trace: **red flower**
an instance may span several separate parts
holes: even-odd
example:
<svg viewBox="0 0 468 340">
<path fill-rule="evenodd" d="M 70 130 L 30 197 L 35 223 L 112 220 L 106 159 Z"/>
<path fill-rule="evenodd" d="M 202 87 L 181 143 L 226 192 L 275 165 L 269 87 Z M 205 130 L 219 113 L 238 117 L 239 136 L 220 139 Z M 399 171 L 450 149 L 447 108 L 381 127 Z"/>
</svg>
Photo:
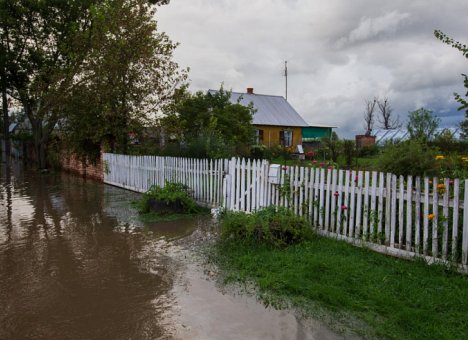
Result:
<svg viewBox="0 0 468 340">
<path fill-rule="evenodd" d="M 325 166 L 324 165 L 324 163 L 322 162 L 318 165 L 321 167 Z"/>
<path fill-rule="evenodd" d="M 343 210 L 347 210 L 348 207 L 346 205 L 342 205 L 341 208 Z"/>
<path fill-rule="evenodd" d="M 288 167 L 286 165 L 281 168 L 285 171 L 289 170 L 288 169 Z"/>
<path fill-rule="evenodd" d="M 327 169 L 332 170 L 333 168 L 333 166 L 328 166 Z"/>
<path fill-rule="evenodd" d="M 335 197 L 338 197 L 339 196 L 339 192 L 337 190 L 334 194 Z"/>
</svg>

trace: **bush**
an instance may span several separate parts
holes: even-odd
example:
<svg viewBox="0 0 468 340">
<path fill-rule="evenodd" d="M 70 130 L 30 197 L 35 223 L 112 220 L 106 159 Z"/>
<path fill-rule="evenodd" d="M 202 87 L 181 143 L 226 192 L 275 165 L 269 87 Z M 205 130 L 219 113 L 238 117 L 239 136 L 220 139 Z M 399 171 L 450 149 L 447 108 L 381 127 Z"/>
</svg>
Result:
<svg viewBox="0 0 468 340">
<path fill-rule="evenodd" d="M 228 212 L 221 216 L 221 237 L 225 239 L 231 237 L 246 240 L 269 244 L 276 247 L 283 247 L 300 242 L 304 240 L 312 239 L 314 234 L 311 224 L 302 217 L 297 216 L 291 211 L 285 208 L 271 206 L 249 215 L 241 212 Z"/>
<path fill-rule="evenodd" d="M 355 157 L 356 152 L 355 149 L 355 141 L 351 140 L 344 140 L 343 145 L 343 153 L 345 161 L 345 164 L 348 168 L 352 166 L 354 157 Z"/>
<path fill-rule="evenodd" d="M 252 159 L 262 159 L 266 158 L 267 148 L 265 145 L 261 144 L 259 145 L 253 145 L 250 150 L 250 155 Z"/>
<path fill-rule="evenodd" d="M 370 157 L 374 156 L 378 154 L 379 150 L 378 146 L 374 144 L 375 145 L 370 145 L 364 146 L 358 149 L 357 152 L 358 157 Z"/>
<path fill-rule="evenodd" d="M 150 212 L 154 206 L 161 208 L 159 212 L 163 214 L 169 212 L 173 209 L 183 213 L 195 213 L 199 211 L 199 208 L 191 196 L 189 191 L 189 187 L 183 184 L 179 183 L 166 182 L 164 188 L 154 185 L 145 193 L 144 193 L 142 198 L 137 204 L 137 209 L 141 214 Z M 166 208 L 163 208 L 165 204 Z"/>
<path fill-rule="evenodd" d="M 379 168 L 381 171 L 390 172 L 397 175 L 432 176 L 437 174 L 437 168 L 434 160 L 439 150 L 429 147 L 428 145 L 417 140 L 411 140 L 396 144 L 390 144 L 385 147 L 382 154 L 378 159 L 377 163 Z"/>
</svg>

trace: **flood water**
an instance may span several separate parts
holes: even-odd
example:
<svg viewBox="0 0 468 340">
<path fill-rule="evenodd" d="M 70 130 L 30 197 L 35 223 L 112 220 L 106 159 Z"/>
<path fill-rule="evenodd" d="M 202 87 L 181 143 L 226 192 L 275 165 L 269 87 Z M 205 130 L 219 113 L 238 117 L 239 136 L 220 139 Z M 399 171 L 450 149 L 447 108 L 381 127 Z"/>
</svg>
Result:
<svg viewBox="0 0 468 340">
<path fill-rule="evenodd" d="M 213 274 L 196 261 L 195 248 L 216 231 L 210 217 L 194 218 L 175 222 L 142 224 L 129 204 L 140 195 L 125 190 L 64 174 L 42 174 L 22 169 L 19 164 L 14 164 L 8 169 L 2 163 L 0 173 L 0 339 L 333 339 L 337 336 L 315 321 L 298 319 L 292 312 L 267 309 L 251 297 L 223 290 L 216 282 Z"/>
</svg>

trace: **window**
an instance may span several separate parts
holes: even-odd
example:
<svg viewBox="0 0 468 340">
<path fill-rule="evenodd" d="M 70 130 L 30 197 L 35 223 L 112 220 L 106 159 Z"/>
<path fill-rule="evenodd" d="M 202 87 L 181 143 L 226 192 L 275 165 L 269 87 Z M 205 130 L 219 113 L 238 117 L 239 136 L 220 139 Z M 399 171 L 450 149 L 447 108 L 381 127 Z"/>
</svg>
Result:
<svg viewBox="0 0 468 340">
<path fill-rule="evenodd" d="M 255 132 L 255 143 L 258 145 L 263 144 L 264 138 L 264 131 L 260 129 L 256 129 Z"/>
<path fill-rule="evenodd" d="M 292 146 L 293 134 L 293 133 L 292 129 L 286 129 L 281 131 L 280 132 L 280 144 L 285 147 L 289 147 Z"/>
</svg>

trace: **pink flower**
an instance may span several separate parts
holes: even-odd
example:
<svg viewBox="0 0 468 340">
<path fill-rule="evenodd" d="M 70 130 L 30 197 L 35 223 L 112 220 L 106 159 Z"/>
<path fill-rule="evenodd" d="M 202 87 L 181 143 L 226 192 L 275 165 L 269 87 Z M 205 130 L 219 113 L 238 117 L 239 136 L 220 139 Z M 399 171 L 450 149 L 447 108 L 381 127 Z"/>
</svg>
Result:
<svg viewBox="0 0 468 340">
<path fill-rule="evenodd" d="M 338 197 L 339 195 L 338 191 L 337 190 L 334 194 L 335 197 Z"/>
<path fill-rule="evenodd" d="M 286 170 L 287 172 L 288 168 L 287 166 L 283 166 L 282 168 L 285 172 Z"/>
<path fill-rule="evenodd" d="M 358 176 L 355 176 L 355 177 L 354 181 L 357 182 L 358 180 Z"/>
<path fill-rule="evenodd" d="M 324 165 L 324 163 L 322 162 L 318 165 L 321 167 L 325 166 Z"/>
<path fill-rule="evenodd" d="M 341 208 L 343 210 L 347 210 L 348 207 L 346 205 L 342 205 Z"/>
<path fill-rule="evenodd" d="M 317 163 L 317 160 L 313 160 L 312 163 L 315 164 Z"/>
<path fill-rule="evenodd" d="M 333 166 L 328 166 L 327 169 L 332 170 L 333 168 Z"/>
</svg>

